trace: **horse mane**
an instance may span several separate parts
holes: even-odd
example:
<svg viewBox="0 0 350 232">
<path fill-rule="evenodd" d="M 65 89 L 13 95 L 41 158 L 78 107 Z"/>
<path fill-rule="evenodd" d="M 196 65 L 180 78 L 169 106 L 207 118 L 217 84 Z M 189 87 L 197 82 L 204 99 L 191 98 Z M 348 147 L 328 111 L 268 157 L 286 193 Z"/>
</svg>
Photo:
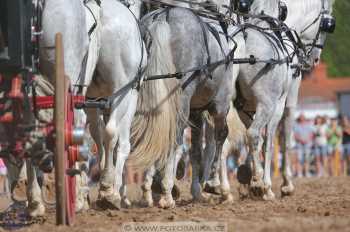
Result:
<svg viewBox="0 0 350 232">
<path fill-rule="evenodd" d="M 335 2 L 335 0 L 324 0 L 324 6 L 327 11 L 329 11 L 330 14 L 332 14 L 333 10 L 333 6 Z"/>
<path fill-rule="evenodd" d="M 279 4 L 279 0 L 255 0 L 252 5 L 251 7 L 251 11 L 249 11 L 253 14 L 260 14 L 263 12 L 267 15 L 274 17 L 278 17 L 279 11 L 279 7 L 278 9 Z"/>
<path fill-rule="evenodd" d="M 324 9 L 330 13 L 331 14 L 333 10 L 333 7 L 335 0 L 292 0 L 294 1 L 298 1 L 298 3 L 303 14 L 306 15 L 310 13 L 312 11 L 314 11 L 316 6 L 321 9 L 322 9 L 322 4 L 324 4 Z"/>
</svg>

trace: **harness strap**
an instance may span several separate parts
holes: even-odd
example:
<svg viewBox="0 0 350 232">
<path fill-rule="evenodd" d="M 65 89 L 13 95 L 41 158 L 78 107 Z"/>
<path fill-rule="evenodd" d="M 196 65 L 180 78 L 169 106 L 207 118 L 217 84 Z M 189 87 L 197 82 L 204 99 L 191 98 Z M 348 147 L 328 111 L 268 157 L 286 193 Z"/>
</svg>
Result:
<svg viewBox="0 0 350 232">
<path fill-rule="evenodd" d="M 205 25 L 201 18 L 198 15 L 194 14 L 198 20 L 199 23 L 201 27 L 202 32 L 205 45 L 205 47 L 207 54 L 208 58 L 207 56 L 207 65 L 208 67 L 211 62 L 211 59 L 209 49 L 208 40 L 208 36 L 205 29 Z M 208 69 L 207 69 L 203 71 L 205 71 L 207 73 L 205 74 L 211 78 L 211 74 L 210 74 Z"/>
<path fill-rule="evenodd" d="M 220 33 L 209 23 L 207 22 L 206 24 L 209 30 L 217 41 L 223 54 L 225 55 L 225 53 L 223 49 L 222 44 L 220 37 Z M 227 36 L 227 33 L 226 34 Z"/>
</svg>

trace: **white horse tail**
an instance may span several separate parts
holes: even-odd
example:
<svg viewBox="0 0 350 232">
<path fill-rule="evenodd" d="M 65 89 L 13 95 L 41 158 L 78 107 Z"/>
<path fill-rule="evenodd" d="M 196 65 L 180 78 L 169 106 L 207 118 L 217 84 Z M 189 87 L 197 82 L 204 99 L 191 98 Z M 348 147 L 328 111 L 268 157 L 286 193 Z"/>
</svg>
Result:
<svg viewBox="0 0 350 232">
<path fill-rule="evenodd" d="M 230 104 L 230 108 L 226 118 L 229 133 L 228 134 L 227 139 L 226 139 L 229 145 L 230 154 L 233 151 L 238 152 L 239 152 L 241 147 L 247 145 L 247 137 L 246 133 L 247 130 L 245 126 L 241 120 L 238 113 L 236 109 L 231 102 Z M 214 128 L 214 120 L 210 114 L 206 111 L 202 113 L 202 115 L 209 126 Z"/>
<path fill-rule="evenodd" d="M 181 118 L 180 101 L 181 88 L 180 88 L 180 82 L 175 79 L 161 79 L 155 80 L 145 81 L 140 90 L 137 106 L 137 110 L 134 119 L 131 131 L 131 152 L 129 161 L 132 166 L 143 169 L 147 168 L 154 164 L 156 161 L 164 164 L 168 156 L 171 152 L 176 142 L 178 120 Z M 146 36 L 146 42 L 151 43 L 150 47 L 150 51 L 146 73 L 146 77 L 156 75 L 174 73 L 176 69 L 173 63 L 173 59 L 170 44 L 170 28 L 167 22 L 158 20 L 150 26 L 149 31 Z"/>
<path fill-rule="evenodd" d="M 231 147 L 231 150 L 235 150 L 239 152 L 241 147 L 247 145 L 247 130 L 245 126 L 242 122 L 236 109 L 231 102 L 230 105 L 230 109 L 226 118 L 228 127 L 229 133 L 227 138 Z"/>
</svg>

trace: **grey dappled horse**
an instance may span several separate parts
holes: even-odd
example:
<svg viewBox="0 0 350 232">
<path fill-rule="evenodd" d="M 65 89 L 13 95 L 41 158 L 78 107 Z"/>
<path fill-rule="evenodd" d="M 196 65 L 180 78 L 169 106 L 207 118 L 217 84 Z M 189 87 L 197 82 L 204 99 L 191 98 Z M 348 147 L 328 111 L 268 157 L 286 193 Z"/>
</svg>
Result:
<svg viewBox="0 0 350 232">
<path fill-rule="evenodd" d="M 182 154 L 182 134 L 186 124 L 181 121 L 189 118 L 192 129 L 192 135 L 191 160 L 193 169 L 191 190 L 194 200 L 203 200 L 201 171 L 202 129 L 203 120 L 202 112 L 208 110 L 213 118 L 215 131 L 216 151 L 218 156 L 220 155 L 223 143 L 227 135 L 226 115 L 229 109 L 229 105 L 230 101 L 235 94 L 233 86 L 236 78 L 233 74 L 233 67 L 232 63 L 228 63 L 219 65 L 209 70 L 193 71 L 182 76 L 181 80 L 173 80 L 176 88 L 182 89 L 178 100 L 180 113 L 182 118 L 178 118 L 177 123 L 177 146 L 173 146 L 170 150 L 175 154 L 169 154 L 164 171 L 161 185 L 163 193 L 159 203 L 162 208 L 173 207 L 175 203 L 172 197 L 171 192 L 174 182 L 176 167 L 176 162 Z M 151 48 L 150 61 L 158 57 L 159 66 L 166 60 L 172 62 L 174 66 L 172 70 L 165 70 L 159 74 L 164 74 L 184 71 L 203 66 L 223 59 L 228 55 L 231 50 L 231 46 L 222 33 L 222 29 L 217 22 L 199 17 L 190 11 L 182 8 L 172 8 L 168 9 L 161 9 L 146 15 L 141 22 L 146 26 L 145 35 L 148 42 L 151 42 Z M 147 200 L 150 205 L 154 203 L 151 197 L 151 181 L 144 185 L 144 189 L 148 194 Z M 170 81 L 164 78 L 164 80 L 154 81 L 156 84 Z M 218 39 L 215 38 L 215 33 L 210 27 L 218 31 Z M 153 49 L 159 53 L 152 53 Z M 152 173 L 147 173 L 152 176 Z"/>
</svg>

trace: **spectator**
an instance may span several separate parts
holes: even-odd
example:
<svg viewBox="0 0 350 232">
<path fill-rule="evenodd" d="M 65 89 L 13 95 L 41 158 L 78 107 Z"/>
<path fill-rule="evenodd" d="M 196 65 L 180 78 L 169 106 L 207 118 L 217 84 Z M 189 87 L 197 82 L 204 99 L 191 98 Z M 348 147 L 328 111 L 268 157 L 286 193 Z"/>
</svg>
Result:
<svg viewBox="0 0 350 232">
<path fill-rule="evenodd" d="M 311 157 L 311 150 L 313 142 L 314 133 L 314 129 L 313 125 L 309 124 L 306 119 L 304 115 L 301 114 L 298 119 L 296 124 L 294 128 L 294 132 L 298 157 L 297 172 L 298 177 L 302 177 L 304 171 L 305 176 L 308 177 L 310 176 L 309 165 L 310 167 Z"/>
<path fill-rule="evenodd" d="M 315 120 L 315 131 L 314 150 L 314 154 L 316 158 L 316 171 L 318 176 L 328 175 L 328 157 L 327 136 L 327 132 L 328 128 L 325 120 L 326 119 L 319 116 L 317 116 Z"/>
<path fill-rule="evenodd" d="M 348 117 L 343 115 L 341 125 L 343 130 L 342 145 L 343 150 L 342 155 L 343 155 L 342 160 L 342 167 L 345 174 L 346 175 L 350 175 L 350 133 L 350 122 Z"/>
<path fill-rule="evenodd" d="M 0 159 L 0 186 L 2 186 L 2 192 L 0 192 L 1 195 L 5 195 L 5 196 L 7 195 L 9 191 L 8 190 L 7 171 L 7 169 L 4 162 L 3 161 L 1 157 Z"/>
<path fill-rule="evenodd" d="M 330 126 L 327 131 L 328 145 L 329 149 L 329 153 L 331 156 L 332 163 L 336 166 L 336 162 L 337 162 L 335 154 L 340 148 L 342 136 L 342 129 L 339 127 L 338 122 L 336 118 L 332 119 L 331 120 Z M 337 175 L 337 170 L 333 169 L 336 167 L 331 167 L 331 170 L 333 175 Z"/>
</svg>

